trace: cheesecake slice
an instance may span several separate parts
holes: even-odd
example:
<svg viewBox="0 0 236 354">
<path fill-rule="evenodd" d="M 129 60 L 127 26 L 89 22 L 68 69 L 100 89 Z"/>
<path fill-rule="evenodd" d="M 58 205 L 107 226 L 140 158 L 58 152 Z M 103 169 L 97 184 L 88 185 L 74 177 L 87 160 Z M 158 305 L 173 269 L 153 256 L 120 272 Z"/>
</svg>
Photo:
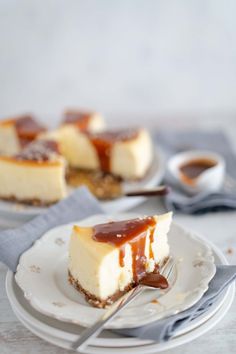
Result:
<svg viewBox="0 0 236 354">
<path fill-rule="evenodd" d="M 21 152 L 13 156 L 0 156 L 0 199 L 16 201 L 29 204 L 42 205 L 48 205 L 56 202 L 66 196 L 65 167 L 65 159 L 60 155 L 57 144 L 53 141 L 42 141 L 44 140 L 34 142 L 25 147 Z"/>
<path fill-rule="evenodd" d="M 168 284 L 163 277 L 158 274 L 158 267 L 166 261 L 169 255 L 169 247 L 167 239 L 167 234 L 169 230 L 172 216 L 171 212 L 163 215 L 146 217 L 129 220 L 113 222 L 87 227 L 74 226 L 70 240 L 69 251 L 69 281 L 75 288 L 85 295 L 86 300 L 92 305 L 96 307 L 105 307 L 115 301 L 126 292 L 143 280 L 147 280 L 148 275 L 157 274 L 158 286 L 165 288 Z"/>
<path fill-rule="evenodd" d="M 63 126 L 67 126 L 69 125 L 75 127 L 80 131 L 98 132 L 103 130 L 105 126 L 105 123 L 103 118 L 102 115 L 96 112 L 87 111 L 71 109 L 65 111 L 63 120 L 62 124 Z"/>
<path fill-rule="evenodd" d="M 153 159 L 153 150 L 150 135 L 145 129 L 132 129 L 107 131 L 96 133 L 84 133 L 69 129 L 66 129 L 64 133 L 62 141 L 62 152 L 71 167 L 90 170 L 99 170 L 103 172 L 112 174 L 123 179 L 138 179 L 144 177 Z"/>
<path fill-rule="evenodd" d="M 0 155 L 13 155 L 18 153 L 23 148 L 37 138 L 41 133 L 46 131 L 46 128 L 39 123 L 30 115 L 23 115 L 18 117 L 1 121 L 0 122 Z"/>
</svg>

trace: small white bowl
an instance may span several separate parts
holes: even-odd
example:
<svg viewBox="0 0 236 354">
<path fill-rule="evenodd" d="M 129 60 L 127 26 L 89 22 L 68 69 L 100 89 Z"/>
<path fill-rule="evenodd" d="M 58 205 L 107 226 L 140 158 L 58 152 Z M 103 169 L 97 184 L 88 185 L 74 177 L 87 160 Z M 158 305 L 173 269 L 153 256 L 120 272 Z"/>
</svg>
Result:
<svg viewBox="0 0 236 354">
<path fill-rule="evenodd" d="M 168 162 L 167 166 L 168 170 L 171 175 L 187 193 L 191 194 L 206 193 L 210 193 L 218 191 L 221 187 L 223 183 L 224 179 L 225 171 L 225 162 L 224 158 L 220 155 L 210 151 L 193 150 L 174 155 Z M 216 164 L 213 166 L 208 168 L 204 171 L 197 177 L 193 179 L 191 179 L 191 183 L 187 183 L 183 178 L 183 174 L 180 170 L 180 167 L 187 163 L 198 159 L 202 159 L 213 160 Z"/>
</svg>

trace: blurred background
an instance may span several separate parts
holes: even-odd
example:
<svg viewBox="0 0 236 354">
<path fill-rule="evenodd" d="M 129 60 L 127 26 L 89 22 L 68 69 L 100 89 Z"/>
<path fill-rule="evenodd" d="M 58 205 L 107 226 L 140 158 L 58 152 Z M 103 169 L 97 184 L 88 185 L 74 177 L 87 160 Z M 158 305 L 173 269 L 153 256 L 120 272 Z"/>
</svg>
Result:
<svg viewBox="0 0 236 354">
<path fill-rule="evenodd" d="M 0 81 L 1 85 L 0 104 L 0 117 L 33 111 L 38 114 L 42 120 L 50 120 L 53 125 L 60 119 L 59 115 L 65 107 L 80 107 L 95 109 L 105 114 L 107 119 L 114 124 L 142 122 L 148 126 L 165 124 L 166 119 L 176 126 L 190 126 L 200 121 L 206 126 L 229 124 L 236 119 L 236 23 L 235 19 L 236 5 L 235 0 L 181 0 L 177 1 L 161 0 L 99 0 L 50 0 L 44 1 L 20 0 L 0 0 Z"/>
</svg>

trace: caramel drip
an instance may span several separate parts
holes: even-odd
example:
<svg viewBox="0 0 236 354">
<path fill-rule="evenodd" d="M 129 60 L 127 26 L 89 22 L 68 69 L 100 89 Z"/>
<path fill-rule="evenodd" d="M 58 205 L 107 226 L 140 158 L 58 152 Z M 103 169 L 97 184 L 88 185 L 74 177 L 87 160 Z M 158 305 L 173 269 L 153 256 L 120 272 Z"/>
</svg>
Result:
<svg viewBox="0 0 236 354">
<path fill-rule="evenodd" d="M 113 143 L 111 141 L 107 141 L 102 139 L 98 137 L 90 137 L 90 140 L 94 146 L 97 152 L 100 163 L 100 167 L 102 171 L 106 172 L 110 172 L 110 163 L 111 151 Z"/>
<path fill-rule="evenodd" d="M 138 239 L 133 240 L 130 242 L 132 253 L 132 266 L 134 282 L 138 283 L 141 278 L 146 274 L 146 262 L 147 260 L 145 254 L 146 235 L 146 231 L 141 236 L 136 238 Z"/>
<path fill-rule="evenodd" d="M 136 284 L 146 273 L 146 259 L 145 252 L 146 236 L 148 228 L 154 228 L 156 222 L 153 217 L 147 217 L 147 218 L 127 220 L 127 221 L 112 222 L 105 224 L 96 225 L 93 229 L 93 239 L 99 242 L 105 242 L 113 245 L 119 248 L 119 258 L 120 266 L 124 267 L 125 248 L 125 244 L 128 243 L 130 244 L 132 252 L 132 263 L 133 277 Z"/>
<path fill-rule="evenodd" d="M 154 241 L 154 233 L 155 229 L 154 228 L 150 230 L 149 243 L 149 257 L 150 259 L 154 259 L 154 256 L 152 248 L 152 244 Z"/>
<path fill-rule="evenodd" d="M 162 276 L 159 272 L 155 273 L 148 273 L 141 278 L 140 283 L 141 284 L 157 288 L 166 289 L 168 286 L 168 282 L 166 278 Z"/>
<path fill-rule="evenodd" d="M 157 299 L 153 299 L 151 302 L 151 303 L 156 304 L 160 303 L 159 302 Z"/>
<path fill-rule="evenodd" d="M 26 115 L 19 118 L 15 120 L 15 125 L 18 137 L 20 141 L 21 147 L 24 147 L 34 140 L 41 133 L 46 131 L 46 128 L 40 124 L 31 116 Z"/>
<path fill-rule="evenodd" d="M 136 238 L 136 236 L 139 236 L 146 231 L 149 227 L 153 227 L 157 224 L 153 217 L 145 217 L 143 218 L 139 218 L 128 220 L 122 221 L 110 222 L 103 224 L 96 225 L 93 229 L 93 239 L 100 242 L 104 242 L 109 243 L 117 247 L 118 247 Z"/>
<path fill-rule="evenodd" d="M 89 126 L 90 121 L 92 114 L 91 112 L 86 112 L 69 110 L 65 112 L 64 117 L 65 115 L 64 122 L 62 123 L 72 124 L 76 125 L 79 129 L 81 131 L 87 131 Z"/>
<path fill-rule="evenodd" d="M 94 146 L 97 152 L 99 158 L 101 170 L 105 172 L 110 172 L 111 168 L 111 156 L 112 148 L 115 142 L 122 141 L 127 141 L 135 138 L 138 134 L 138 129 L 114 131 L 108 131 L 95 134 L 89 134 L 88 136 L 91 142 Z"/>
<path fill-rule="evenodd" d="M 119 261 L 120 267 L 124 267 L 125 265 L 124 261 L 125 255 L 125 245 L 124 245 L 120 247 L 119 254 Z"/>
</svg>

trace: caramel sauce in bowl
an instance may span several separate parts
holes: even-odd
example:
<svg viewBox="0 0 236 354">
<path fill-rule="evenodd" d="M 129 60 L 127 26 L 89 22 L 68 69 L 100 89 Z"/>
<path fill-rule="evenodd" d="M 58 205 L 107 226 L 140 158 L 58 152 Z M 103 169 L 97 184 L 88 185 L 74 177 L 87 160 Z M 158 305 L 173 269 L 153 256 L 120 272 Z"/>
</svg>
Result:
<svg viewBox="0 0 236 354">
<path fill-rule="evenodd" d="M 196 194 L 200 193 L 207 194 L 212 193 L 218 191 L 221 187 L 224 179 L 225 171 L 225 163 L 224 159 L 221 155 L 208 151 L 194 150 L 177 154 L 172 157 L 168 162 L 168 170 L 171 175 L 180 186 L 189 194 Z"/>
<path fill-rule="evenodd" d="M 217 162 L 217 161 L 211 159 L 205 158 L 195 158 L 193 159 L 188 161 L 179 166 L 180 175 L 183 181 L 186 183 L 191 185 L 196 183 L 196 180 L 199 176 L 210 168 L 216 166 Z"/>
</svg>

